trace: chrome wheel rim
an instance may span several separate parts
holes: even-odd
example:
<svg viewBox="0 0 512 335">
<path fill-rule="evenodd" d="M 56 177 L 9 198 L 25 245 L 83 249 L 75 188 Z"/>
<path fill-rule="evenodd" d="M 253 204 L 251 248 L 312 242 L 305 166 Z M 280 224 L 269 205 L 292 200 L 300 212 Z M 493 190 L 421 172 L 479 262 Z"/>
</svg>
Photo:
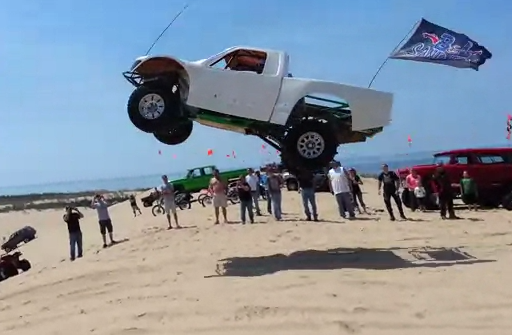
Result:
<svg viewBox="0 0 512 335">
<path fill-rule="evenodd" d="M 315 132 L 307 132 L 300 136 L 297 142 L 297 149 L 299 154 L 303 157 L 309 159 L 313 159 L 319 157 L 323 152 L 325 148 L 325 142 L 323 138 L 319 133 Z"/>
<path fill-rule="evenodd" d="M 139 112 L 141 116 L 145 119 L 149 120 L 153 120 L 157 119 L 164 113 L 165 109 L 165 101 L 160 95 L 155 93 L 145 95 L 140 101 L 139 104 Z"/>
</svg>

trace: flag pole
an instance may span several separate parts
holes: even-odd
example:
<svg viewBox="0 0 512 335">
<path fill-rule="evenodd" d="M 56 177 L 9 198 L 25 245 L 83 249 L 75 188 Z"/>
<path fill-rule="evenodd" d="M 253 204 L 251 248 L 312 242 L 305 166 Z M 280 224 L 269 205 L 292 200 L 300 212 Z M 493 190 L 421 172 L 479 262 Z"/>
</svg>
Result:
<svg viewBox="0 0 512 335">
<path fill-rule="evenodd" d="M 395 47 L 390 54 L 393 54 L 414 30 L 420 22 L 422 20 L 419 20 L 414 24 L 408 32 L 402 39 Z M 382 69 L 386 64 L 390 58 L 390 56 L 388 56 L 380 66 L 372 78 L 367 88 L 371 88 L 372 85 L 374 81 Z"/>
</svg>

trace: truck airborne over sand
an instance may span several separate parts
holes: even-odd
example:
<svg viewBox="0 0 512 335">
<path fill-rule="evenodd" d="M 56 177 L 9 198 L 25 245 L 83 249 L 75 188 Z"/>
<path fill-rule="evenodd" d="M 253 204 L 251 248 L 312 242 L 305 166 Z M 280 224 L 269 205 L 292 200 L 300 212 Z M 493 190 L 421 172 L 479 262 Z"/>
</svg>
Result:
<svg viewBox="0 0 512 335">
<path fill-rule="evenodd" d="M 390 122 L 393 94 L 338 83 L 292 77 L 289 72 L 289 57 L 287 52 L 249 47 L 232 47 L 206 59 L 191 62 L 168 56 L 146 56 L 137 58 L 129 71 L 122 73 L 135 88 L 128 101 L 128 114 L 131 121 L 139 130 L 153 134 L 160 142 L 170 145 L 177 145 L 187 140 L 192 133 L 194 121 L 207 126 L 257 136 L 281 152 L 282 160 L 289 166 L 301 166 L 313 169 L 325 167 L 336 153 L 339 145 L 344 143 L 361 142 L 381 131 Z M 324 96 L 334 96 L 338 99 L 325 99 Z"/>
</svg>

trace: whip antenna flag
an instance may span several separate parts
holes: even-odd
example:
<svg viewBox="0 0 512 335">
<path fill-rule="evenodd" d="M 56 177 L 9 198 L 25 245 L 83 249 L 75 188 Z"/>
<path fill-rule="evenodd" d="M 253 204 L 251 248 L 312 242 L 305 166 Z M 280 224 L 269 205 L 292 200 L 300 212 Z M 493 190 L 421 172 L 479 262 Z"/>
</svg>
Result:
<svg viewBox="0 0 512 335">
<path fill-rule="evenodd" d="M 176 20 L 189 6 L 189 4 L 186 4 L 174 17 L 170 22 L 155 40 L 152 44 L 147 51 L 145 55 L 147 56 L 148 55 L 159 40 L 172 25 Z"/>
</svg>

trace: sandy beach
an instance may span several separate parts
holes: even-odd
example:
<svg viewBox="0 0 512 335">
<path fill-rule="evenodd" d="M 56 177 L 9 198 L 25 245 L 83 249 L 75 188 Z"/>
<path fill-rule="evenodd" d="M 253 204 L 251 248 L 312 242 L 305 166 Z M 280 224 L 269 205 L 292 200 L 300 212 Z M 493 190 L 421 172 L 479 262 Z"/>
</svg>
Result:
<svg viewBox="0 0 512 335">
<path fill-rule="evenodd" d="M 28 224 L 37 229 L 39 237 L 21 249 L 34 266 L 31 270 L 0 283 L 0 334 L 95 334 L 102 335 L 133 334 L 259 334 L 343 334 L 436 335 L 509 334 L 512 327 L 512 269 L 512 229 L 510 212 L 499 210 L 472 212 L 460 209 L 457 213 L 463 219 L 455 221 L 441 221 L 438 213 L 405 213 L 414 220 L 391 222 L 377 193 L 375 180 L 365 180 L 365 200 L 373 212 L 354 221 L 342 220 L 337 213 L 335 201 L 329 193 L 316 194 L 322 222 L 305 222 L 299 193 L 283 191 L 284 222 L 277 222 L 269 215 L 257 217 L 255 225 L 228 224 L 213 226 L 213 208 L 193 204 L 192 210 L 178 210 L 183 229 L 167 231 L 165 216 L 154 217 L 148 208 L 142 208 L 144 215 L 134 218 L 127 201 L 110 207 L 116 237 L 123 242 L 103 250 L 95 212 L 87 209 L 81 224 L 84 235 L 84 258 L 72 262 L 68 260 L 68 233 L 60 210 L 13 212 L 0 214 L 0 237 Z M 229 206 L 229 220 L 239 221 L 239 207 Z"/>
</svg>

